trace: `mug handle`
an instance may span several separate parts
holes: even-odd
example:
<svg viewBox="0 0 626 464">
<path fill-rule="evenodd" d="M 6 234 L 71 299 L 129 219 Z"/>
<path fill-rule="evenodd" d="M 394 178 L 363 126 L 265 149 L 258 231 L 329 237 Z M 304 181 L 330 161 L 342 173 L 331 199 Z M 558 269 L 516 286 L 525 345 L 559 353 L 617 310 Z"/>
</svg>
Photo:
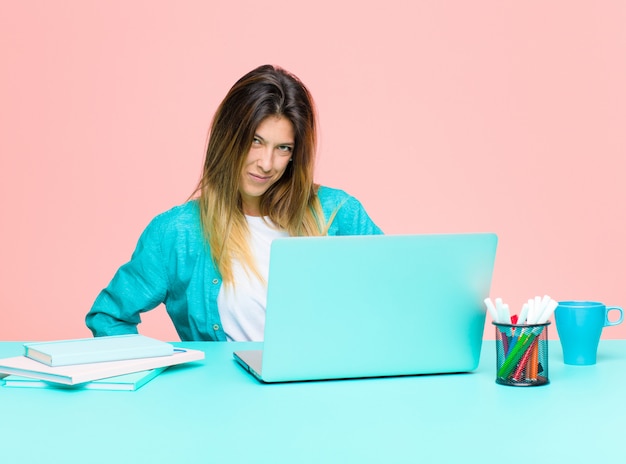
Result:
<svg viewBox="0 0 626 464">
<path fill-rule="evenodd" d="M 620 324 L 623 320 L 623 310 L 621 307 L 615 306 L 607 306 L 606 309 L 606 313 L 605 326 L 612 326 Z M 619 311 L 620 315 L 617 321 L 610 321 L 608 316 L 611 310 L 614 310 Z"/>
</svg>

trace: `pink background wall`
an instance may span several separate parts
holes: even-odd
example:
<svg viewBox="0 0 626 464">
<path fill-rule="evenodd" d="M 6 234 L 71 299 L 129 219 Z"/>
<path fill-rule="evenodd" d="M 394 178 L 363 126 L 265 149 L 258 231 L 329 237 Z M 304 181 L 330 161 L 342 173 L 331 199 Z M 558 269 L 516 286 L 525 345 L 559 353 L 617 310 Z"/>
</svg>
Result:
<svg viewBox="0 0 626 464">
<path fill-rule="evenodd" d="M 501 237 L 492 289 L 517 311 L 526 298 L 547 293 L 557 299 L 593 299 L 626 306 L 626 221 L 623 180 L 626 169 L 626 7 L 625 1 L 459 1 L 389 0 L 385 2 L 318 0 L 314 2 L 230 0 L 162 1 L 110 0 L 0 1 L 0 340 L 30 340 L 89 336 L 83 319 L 98 292 L 130 255 L 140 233 L 154 215 L 186 200 L 199 176 L 208 124 L 216 106 L 234 81 L 250 69 L 264 63 L 279 64 L 299 75 L 315 95 L 320 115 L 321 135 L 317 181 L 347 190 L 359 198 L 387 233 L 417 233 L 495 231 Z M 143 334 L 171 340 L 177 339 L 163 308 L 147 313 L 140 328 Z M 626 326 L 604 330 L 605 338 L 625 337 Z"/>
</svg>

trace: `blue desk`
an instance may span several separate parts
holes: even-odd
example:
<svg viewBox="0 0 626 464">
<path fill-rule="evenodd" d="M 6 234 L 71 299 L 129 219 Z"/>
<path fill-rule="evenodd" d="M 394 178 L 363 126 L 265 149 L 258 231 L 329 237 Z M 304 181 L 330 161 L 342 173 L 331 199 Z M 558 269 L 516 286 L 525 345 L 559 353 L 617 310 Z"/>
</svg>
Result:
<svg viewBox="0 0 626 464">
<path fill-rule="evenodd" d="M 474 373 L 466 374 L 264 385 L 256 381 L 232 360 L 232 350 L 257 346 L 253 344 L 187 343 L 182 345 L 206 351 L 206 360 L 192 365 L 173 367 L 136 392 L 79 391 L 0 388 L 0 462 L 127 463 L 197 463 L 201 462 L 268 463 L 460 463 L 481 461 L 499 463 L 626 462 L 626 454 L 622 448 L 626 414 L 623 393 L 626 376 L 626 341 L 602 340 L 597 365 L 586 367 L 565 366 L 558 342 L 550 342 L 549 369 L 551 384 L 543 387 L 508 387 L 495 384 L 494 341 L 484 342 L 480 366 Z M 0 343 L 0 358 L 21 354 L 20 343 Z"/>
</svg>

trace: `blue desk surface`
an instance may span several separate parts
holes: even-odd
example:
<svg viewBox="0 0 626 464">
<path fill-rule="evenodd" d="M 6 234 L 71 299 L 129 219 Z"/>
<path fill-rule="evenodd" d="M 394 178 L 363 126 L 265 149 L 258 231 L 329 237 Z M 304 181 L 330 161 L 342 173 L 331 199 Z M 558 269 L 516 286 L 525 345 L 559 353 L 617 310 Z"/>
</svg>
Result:
<svg viewBox="0 0 626 464">
<path fill-rule="evenodd" d="M 186 343 L 181 345 L 206 351 L 205 361 L 171 368 L 136 392 L 44 390 L 0 387 L 0 462 L 177 463 L 217 462 L 254 463 L 350 463 L 477 462 L 515 463 L 520 462 L 626 462 L 623 447 L 626 412 L 623 395 L 626 378 L 626 340 L 602 340 L 600 344 L 597 365 L 585 367 L 563 365 L 559 342 L 549 342 L 549 385 L 541 387 L 508 387 L 495 384 L 495 342 L 485 340 L 479 369 L 469 374 L 424 376 L 266 385 L 257 382 L 233 361 L 232 351 L 238 349 L 255 347 L 259 344 L 223 343 Z M 0 357 L 21 355 L 21 343 L 0 343 Z"/>
</svg>

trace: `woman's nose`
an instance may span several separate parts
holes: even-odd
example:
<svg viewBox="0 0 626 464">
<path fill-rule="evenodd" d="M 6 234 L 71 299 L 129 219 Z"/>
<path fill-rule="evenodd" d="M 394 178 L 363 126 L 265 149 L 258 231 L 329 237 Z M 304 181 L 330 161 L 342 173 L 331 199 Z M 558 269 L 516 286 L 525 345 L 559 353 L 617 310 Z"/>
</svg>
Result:
<svg viewBox="0 0 626 464">
<path fill-rule="evenodd" d="M 273 152 L 271 148 L 267 147 L 262 150 L 258 159 L 257 160 L 257 164 L 262 170 L 266 172 L 271 170 L 273 159 Z"/>
</svg>

